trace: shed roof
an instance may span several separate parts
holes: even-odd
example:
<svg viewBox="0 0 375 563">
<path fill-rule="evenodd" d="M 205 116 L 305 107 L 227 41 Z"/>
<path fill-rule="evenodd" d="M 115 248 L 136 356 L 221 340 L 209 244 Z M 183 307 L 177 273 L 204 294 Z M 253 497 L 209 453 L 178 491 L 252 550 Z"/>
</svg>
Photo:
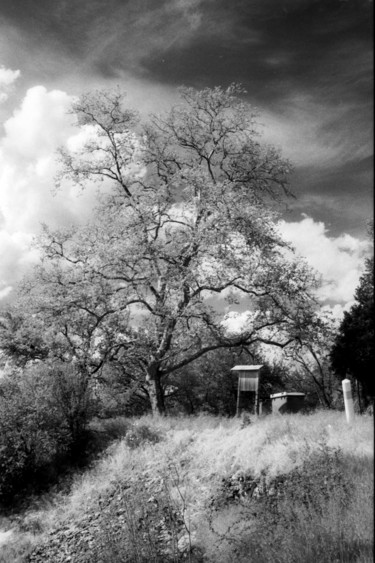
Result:
<svg viewBox="0 0 375 563">
<path fill-rule="evenodd" d="M 271 394 L 270 396 L 271 400 L 272 398 L 276 398 L 292 396 L 305 396 L 305 393 L 297 392 L 280 392 L 282 393 Z"/>
<path fill-rule="evenodd" d="M 256 371 L 260 370 L 263 366 L 264 365 L 239 365 L 232 368 L 231 371 Z"/>
</svg>

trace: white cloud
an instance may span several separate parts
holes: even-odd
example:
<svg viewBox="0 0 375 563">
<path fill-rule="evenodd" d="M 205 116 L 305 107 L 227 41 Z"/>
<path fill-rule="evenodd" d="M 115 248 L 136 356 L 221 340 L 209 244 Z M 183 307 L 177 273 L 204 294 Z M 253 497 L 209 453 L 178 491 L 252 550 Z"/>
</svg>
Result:
<svg viewBox="0 0 375 563">
<path fill-rule="evenodd" d="M 225 316 L 222 322 L 222 324 L 225 328 L 229 334 L 234 335 L 238 334 L 249 328 L 253 325 L 256 318 L 256 313 L 249 311 L 237 312 L 239 311 L 229 311 Z"/>
<path fill-rule="evenodd" d="M 345 233 L 337 237 L 330 237 L 323 222 L 316 222 L 311 218 L 304 215 L 302 220 L 298 222 L 280 221 L 280 230 L 285 239 L 291 242 L 299 255 L 306 258 L 309 264 L 322 275 L 323 284 L 318 294 L 321 299 L 334 307 L 335 314 L 352 304 L 355 290 L 358 284 L 360 275 L 364 265 L 365 258 L 369 251 L 369 242 L 357 239 Z"/>
<path fill-rule="evenodd" d="M 51 154 L 65 139 L 67 135 L 71 130 L 67 116 L 67 110 L 72 102 L 72 98 L 62 91 L 54 90 L 49 92 L 42 86 L 36 86 L 28 90 L 20 108 L 15 110 L 13 116 L 4 123 L 5 136 L 2 143 L 3 149 L 16 160 L 24 159 L 28 162 L 32 162 L 41 157 Z"/>
<path fill-rule="evenodd" d="M 54 227 L 83 220 L 88 216 L 93 204 L 93 193 L 88 192 L 80 195 L 67 181 L 55 197 L 52 193 L 57 166 L 56 161 L 56 151 L 59 146 L 66 143 L 76 132 L 71 123 L 67 111 L 73 99 L 65 92 L 57 90 L 48 91 L 42 86 L 36 86 L 28 90 L 20 106 L 4 124 L 4 134 L 0 141 L 0 251 L 1 255 L 0 274 L 3 284 L 0 288 L 0 300 L 4 295 L 4 287 L 12 287 L 36 258 L 35 251 L 29 250 L 33 236 L 39 232 L 41 222 L 45 222 Z"/>
<path fill-rule="evenodd" d="M 366 240 L 360 240 L 345 233 L 337 237 L 330 237 L 325 227 L 324 223 L 315 221 L 305 214 L 300 222 L 291 222 L 281 221 L 279 225 L 280 231 L 284 238 L 293 245 L 298 255 L 305 259 L 314 270 L 322 275 L 322 285 L 318 292 L 318 297 L 322 304 L 320 308 L 322 313 L 329 313 L 339 323 L 342 319 L 344 311 L 349 310 L 354 303 L 354 293 L 358 285 L 360 276 L 363 270 L 365 262 L 365 257 L 369 255 L 370 249 L 370 243 Z M 250 311 L 228 311 L 224 318 L 223 325 L 229 333 L 235 334 L 248 328 L 254 321 L 254 313 Z"/>
<path fill-rule="evenodd" d="M 344 311 L 348 311 L 354 303 L 354 299 L 353 301 L 349 301 L 344 304 L 336 304 L 332 306 L 327 304 L 321 307 L 321 310 L 323 314 L 325 313 L 329 313 L 332 317 L 335 322 L 339 324 L 341 321 L 343 317 Z"/>
<path fill-rule="evenodd" d="M 13 288 L 12 286 L 6 286 L 6 287 L 0 290 L 0 300 L 4 299 L 6 297 L 12 292 Z"/>
<path fill-rule="evenodd" d="M 0 66 L 0 103 L 1 103 L 7 100 L 9 87 L 13 84 L 20 75 L 20 71 L 16 70 L 8 69 L 3 66 Z"/>
<path fill-rule="evenodd" d="M 4 229 L 0 231 L 0 254 L 1 258 L 0 273 L 0 300 L 5 298 L 12 292 L 14 284 L 24 274 L 28 271 L 38 258 L 37 252 L 30 247 L 32 236 L 33 235 L 21 232 L 8 233 Z"/>
<path fill-rule="evenodd" d="M 15 70 L 8 69 L 3 66 L 0 66 L 0 85 L 10 86 L 20 75 L 20 71 L 18 70 L 13 71 Z"/>
</svg>

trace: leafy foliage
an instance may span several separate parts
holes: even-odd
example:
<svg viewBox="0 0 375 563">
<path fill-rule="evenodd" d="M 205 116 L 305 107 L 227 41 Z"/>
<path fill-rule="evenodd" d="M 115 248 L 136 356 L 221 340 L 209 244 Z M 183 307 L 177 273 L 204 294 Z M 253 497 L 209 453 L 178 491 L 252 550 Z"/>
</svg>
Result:
<svg viewBox="0 0 375 563">
<path fill-rule="evenodd" d="M 332 365 L 335 372 L 343 378 L 349 374 L 362 385 L 365 397 L 373 399 L 375 395 L 374 364 L 374 263 L 373 258 L 366 260 L 366 270 L 361 279 L 355 294 L 356 303 L 352 307 L 349 312 L 345 312 L 331 352 Z"/>
<path fill-rule="evenodd" d="M 87 426 L 89 421 L 95 413 L 96 407 L 88 380 L 71 365 L 56 362 L 51 364 L 38 362 L 21 369 L 9 369 L 7 374 L 0 379 L 0 502 L 8 502 L 22 490 L 35 490 L 54 481 L 68 466 L 76 461 L 76 457 L 81 458 L 81 462 L 85 463 L 85 451 L 89 437 Z"/>
<path fill-rule="evenodd" d="M 27 364 L 27 362 L 35 360 L 43 360 L 48 357 L 49 351 L 47 340 L 47 331 L 45 326 L 40 319 L 31 316 L 25 317 L 18 308 L 14 306 L 7 311 L 1 313 L 0 319 L 1 351 L 8 357 L 12 358 L 12 361 L 18 365 L 23 366 Z"/>
<path fill-rule="evenodd" d="M 29 371 L 18 375 L 13 373 L 12 378 L 4 378 L 0 383 L 0 502 L 9 502 L 17 492 L 35 482 L 40 476 L 42 470 L 68 452 L 71 444 L 72 438 L 64 423 L 63 415 L 49 385 L 48 377 L 45 372 L 39 373 Z"/>
<path fill-rule="evenodd" d="M 255 363 L 263 365 L 259 388 L 259 401 L 268 400 L 270 393 L 280 391 L 284 389 L 281 366 L 271 366 L 256 353 L 250 355 L 248 351 L 238 348 L 227 349 L 225 348 L 212 351 L 166 378 L 166 402 L 169 411 L 182 412 L 189 414 L 195 414 L 199 412 L 205 412 L 215 415 L 234 416 L 236 412 L 238 377 L 231 372 L 234 365 Z"/>
</svg>

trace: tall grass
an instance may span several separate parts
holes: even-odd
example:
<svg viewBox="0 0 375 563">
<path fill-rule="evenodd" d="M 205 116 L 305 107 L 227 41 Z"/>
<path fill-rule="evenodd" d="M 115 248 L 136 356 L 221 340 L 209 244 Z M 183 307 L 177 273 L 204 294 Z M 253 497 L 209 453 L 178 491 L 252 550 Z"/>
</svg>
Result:
<svg viewBox="0 0 375 563">
<path fill-rule="evenodd" d="M 370 561 L 372 552 L 373 505 L 373 418 L 359 415 L 351 426 L 347 426 L 343 412 L 322 411 L 311 415 L 292 415 L 251 418 L 250 424 L 241 424 L 241 420 L 207 416 L 176 418 L 154 418 L 150 417 L 113 423 L 107 423 L 106 432 L 114 432 L 116 439 L 93 468 L 76 476 L 69 495 L 51 498 L 48 505 L 30 512 L 24 520 L 24 532 L 19 532 L 16 538 L 20 546 L 23 540 L 31 544 L 42 540 L 48 531 L 70 522 L 78 522 L 91 511 L 98 511 L 106 498 L 126 485 L 127 489 L 122 520 L 109 512 L 106 516 L 111 525 L 103 527 L 103 533 L 96 544 L 102 555 L 91 562 L 103 560 L 103 548 L 112 563 L 123 561 L 125 552 L 129 555 L 131 548 L 134 561 L 177 561 L 182 560 L 199 561 L 203 553 L 206 561 L 229 563 L 233 561 L 278 562 Z M 146 543 L 150 550 L 143 560 Z M 114 520 L 118 523 L 115 534 L 112 525 Z M 155 507 L 149 500 L 152 496 L 156 501 Z M 9 556 L 4 562 L 17 561 Z M 166 513 L 176 516 L 167 518 Z"/>
</svg>

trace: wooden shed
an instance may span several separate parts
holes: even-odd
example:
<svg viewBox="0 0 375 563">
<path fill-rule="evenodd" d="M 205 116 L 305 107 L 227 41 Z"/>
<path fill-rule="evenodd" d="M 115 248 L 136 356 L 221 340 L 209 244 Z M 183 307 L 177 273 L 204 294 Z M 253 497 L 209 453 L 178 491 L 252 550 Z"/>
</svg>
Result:
<svg viewBox="0 0 375 563">
<path fill-rule="evenodd" d="M 259 413 L 258 393 L 259 383 L 259 375 L 260 369 L 264 366 L 260 365 L 239 365 L 232 368 L 231 372 L 238 375 L 237 407 L 236 412 L 237 416 L 239 416 L 241 410 L 252 410 L 256 413 Z"/>
</svg>

